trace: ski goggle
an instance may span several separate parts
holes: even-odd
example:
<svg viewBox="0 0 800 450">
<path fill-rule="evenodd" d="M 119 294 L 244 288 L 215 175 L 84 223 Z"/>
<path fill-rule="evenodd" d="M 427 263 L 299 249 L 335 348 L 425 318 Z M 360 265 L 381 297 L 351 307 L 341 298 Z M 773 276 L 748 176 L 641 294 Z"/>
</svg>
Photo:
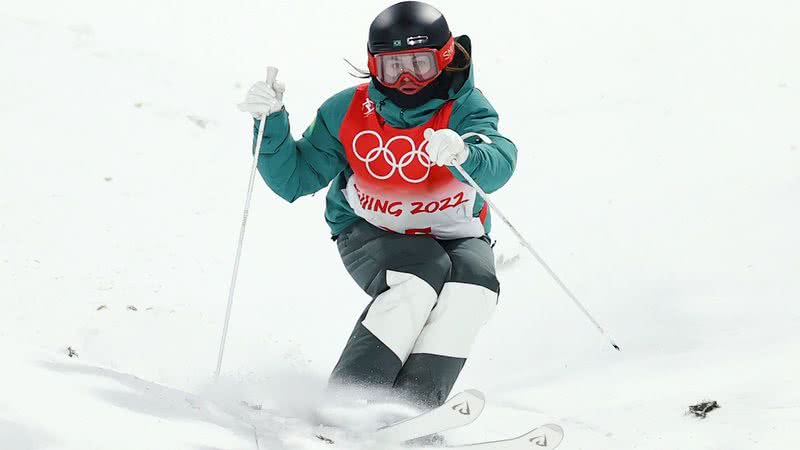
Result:
<svg viewBox="0 0 800 450">
<path fill-rule="evenodd" d="M 454 58 L 454 40 L 452 36 L 441 49 L 422 48 L 369 55 L 368 66 L 371 74 L 377 78 L 384 85 L 391 88 L 399 86 L 404 75 L 409 75 L 416 84 L 424 86 L 434 80 Z"/>
</svg>

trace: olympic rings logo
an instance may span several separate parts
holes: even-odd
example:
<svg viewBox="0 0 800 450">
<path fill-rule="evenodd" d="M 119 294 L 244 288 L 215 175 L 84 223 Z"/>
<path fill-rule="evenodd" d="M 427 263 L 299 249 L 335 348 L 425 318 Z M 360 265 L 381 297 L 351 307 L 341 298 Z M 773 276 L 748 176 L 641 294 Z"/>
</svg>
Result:
<svg viewBox="0 0 800 450">
<path fill-rule="evenodd" d="M 428 177 L 434 164 L 430 160 L 426 151 L 422 150 L 428 144 L 428 140 L 424 140 L 417 149 L 415 141 L 407 136 L 402 135 L 391 138 L 384 144 L 381 135 L 374 131 L 370 130 L 364 130 L 355 136 L 352 143 L 352 147 L 353 153 L 358 160 L 365 163 L 366 168 L 370 175 L 379 180 L 387 180 L 397 173 L 407 182 L 416 184 L 425 181 Z M 362 156 L 358 151 L 357 144 L 360 138 L 366 135 L 371 135 L 375 137 L 377 141 L 377 145 L 367 152 L 366 156 Z M 405 141 L 409 143 L 411 150 L 398 159 L 389 148 L 393 143 L 399 141 Z M 421 177 L 415 178 L 409 177 L 404 170 L 412 164 L 415 159 L 425 168 L 425 173 Z M 375 172 L 371 164 L 381 157 L 390 168 L 386 174 L 379 174 Z"/>
</svg>

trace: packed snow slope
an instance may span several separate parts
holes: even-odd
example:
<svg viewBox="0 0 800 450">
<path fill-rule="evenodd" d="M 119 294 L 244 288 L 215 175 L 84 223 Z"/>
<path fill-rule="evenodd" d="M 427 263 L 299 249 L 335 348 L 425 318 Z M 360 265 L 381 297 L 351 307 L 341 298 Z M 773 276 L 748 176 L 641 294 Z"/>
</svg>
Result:
<svg viewBox="0 0 800 450">
<path fill-rule="evenodd" d="M 266 65 L 279 66 L 295 136 L 299 136 L 325 98 L 354 83 L 343 57 L 363 66 L 368 23 L 388 2 L 192 1 L 5 1 L 0 11 L 0 450 L 59 449 L 255 449 L 253 423 L 262 437 L 261 449 L 331 448 L 300 425 L 282 419 L 309 412 L 366 299 L 344 271 L 323 219 L 323 194 L 286 204 L 258 182 L 254 196 L 221 384 L 211 384 L 250 164 L 251 118 L 235 108 L 251 83 L 264 77 Z M 541 422 L 555 422 L 566 428 L 563 450 L 727 450 L 800 448 L 800 108 L 800 7 L 796 1 L 634 1 L 489 2 L 437 1 L 455 31 L 473 38 L 476 82 L 501 114 L 501 130 L 515 141 L 520 151 L 517 174 L 494 199 L 623 347 L 614 352 L 497 220 L 494 236 L 501 265 L 502 296 L 498 310 L 481 335 L 456 389 L 484 389 L 490 402 L 484 416 L 469 429 L 448 436 L 452 443 L 518 434 Z M 688 405 L 713 399 L 722 406 L 703 420 L 684 415 Z M 238 401 L 265 405 L 255 416 Z"/>
</svg>

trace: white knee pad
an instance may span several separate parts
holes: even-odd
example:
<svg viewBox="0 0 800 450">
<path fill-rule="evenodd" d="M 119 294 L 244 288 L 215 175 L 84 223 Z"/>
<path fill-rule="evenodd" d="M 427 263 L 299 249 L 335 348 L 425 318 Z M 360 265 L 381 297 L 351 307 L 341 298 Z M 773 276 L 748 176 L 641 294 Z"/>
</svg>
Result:
<svg viewBox="0 0 800 450">
<path fill-rule="evenodd" d="M 412 274 L 386 270 L 386 282 L 390 289 L 376 297 L 362 324 L 366 328 L 391 350 L 404 364 L 407 359 L 437 299 L 436 291 L 427 282 Z"/>
<path fill-rule="evenodd" d="M 496 307 L 498 294 L 484 287 L 472 284 L 448 282 L 444 286 L 436 304 L 420 334 L 413 348 L 411 353 L 425 353 L 460 358 L 467 358 L 472 345 L 480 329 L 490 318 Z"/>
</svg>

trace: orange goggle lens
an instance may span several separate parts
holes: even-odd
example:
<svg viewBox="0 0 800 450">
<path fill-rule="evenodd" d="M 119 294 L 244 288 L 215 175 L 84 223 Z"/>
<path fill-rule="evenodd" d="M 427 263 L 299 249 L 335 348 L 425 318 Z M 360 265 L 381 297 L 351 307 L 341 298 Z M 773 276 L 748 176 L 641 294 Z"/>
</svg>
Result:
<svg viewBox="0 0 800 450">
<path fill-rule="evenodd" d="M 397 87 L 406 74 L 421 85 L 426 85 L 438 76 L 442 71 L 454 59 L 454 41 L 452 36 L 441 49 L 434 49 L 426 48 L 384 53 L 369 56 L 368 62 L 370 73 L 374 76 L 384 85 L 388 87 Z"/>
</svg>

